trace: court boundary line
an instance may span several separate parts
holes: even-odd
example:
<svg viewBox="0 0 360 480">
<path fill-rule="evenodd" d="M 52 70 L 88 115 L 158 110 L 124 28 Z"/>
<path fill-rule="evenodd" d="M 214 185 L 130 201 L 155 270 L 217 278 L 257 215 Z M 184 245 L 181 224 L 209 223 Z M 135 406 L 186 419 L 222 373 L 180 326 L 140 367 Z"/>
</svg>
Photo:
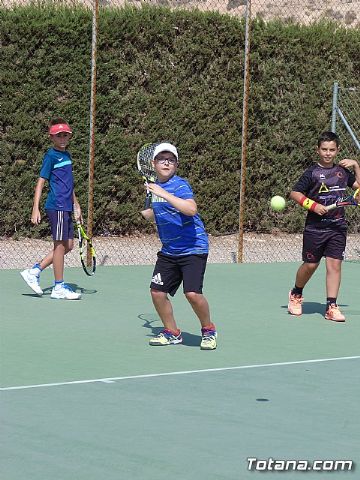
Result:
<svg viewBox="0 0 360 480">
<path fill-rule="evenodd" d="M 46 388 L 58 386 L 98 383 L 115 383 L 116 381 L 140 379 L 168 376 L 182 375 L 200 373 L 207 373 L 223 371 L 228 371 L 258 368 L 264 368 L 314 363 L 360 359 L 360 355 L 358 356 L 338 357 L 321 359 L 303 360 L 287 362 L 279 362 L 264 364 L 258 364 L 229 367 L 220 367 L 216 368 L 181 371 L 146 374 L 135 375 L 115 377 L 107 377 L 98 379 L 78 380 L 40 384 L 4 387 L 0 387 L 0 391 L 22 390 L 40 388 Z"/>
</svg>

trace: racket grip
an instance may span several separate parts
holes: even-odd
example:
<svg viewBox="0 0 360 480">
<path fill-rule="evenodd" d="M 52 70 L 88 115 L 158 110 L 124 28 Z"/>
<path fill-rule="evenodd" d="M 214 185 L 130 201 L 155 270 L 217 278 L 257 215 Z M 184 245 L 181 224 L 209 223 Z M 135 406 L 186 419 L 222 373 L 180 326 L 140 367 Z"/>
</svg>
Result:
<svg viewBox="0 0 360 480">
<path fill-rule="evenodd" d="M 151 193 L 149 193 L 151 192 L 147 193 L 145 200 L 145 204 L 144 208 L 145 210 L 150 208 L 151 204 Z"/>
</svg>

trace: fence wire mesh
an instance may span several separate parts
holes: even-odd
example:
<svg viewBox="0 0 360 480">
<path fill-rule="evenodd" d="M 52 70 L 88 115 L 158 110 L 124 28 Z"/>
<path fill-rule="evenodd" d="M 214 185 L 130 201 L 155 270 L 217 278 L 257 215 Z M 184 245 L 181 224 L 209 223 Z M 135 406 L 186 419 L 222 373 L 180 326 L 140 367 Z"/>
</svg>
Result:
<svg viewBox="0 0 360 480">
<path fill-rule="evenodd" d="M 260 19 L 264 21 L 278 20 L 306 25 L 323 20 L 330 20 L 348 28 L 360 28 L 360 0 L 322 0 L 254 0 L 248 4 L 247 0 L 99 0 L 97 4 L 100 8 L 100 17 L 107 8 L 121 8 L 125 6 L 141 7 L 145 4 L 155 7 L 168 7 L 172 9 L 215 11 L 221 14 L 235 16 L 244 19 L 246 14 L 246 8 L 250 6 L 252 19 Z M 267 233 L 255 232 L 251 225 L 246 225 L 243 248 L 243 262 L 301 261 L 301 232 L 297 234 L 288 234 L 283 231 L 279 214 L 270 212 L 268 208 L 264 214 L 268 216 L 269 229 Z M 106 226 L 94 224 L 93 231 L 98 233 L 94 241 L 97 251 L 98 265 L 113 265 L 152 264 L 160 245 L 155 232 L 128 236 L 121 235 L 113 236 Z M 43 257 L 53 246 L 50 238 L 15 239 L 2 237 L 0 241 L 0 268 L 22 268 Z M 234 224 L 226 235 L 210 235 L 210 262 L 231 263 L 236 262 L 239 242 L 238 224 Z M 349 79 L 349 85 L 341 85 L 339 91 L 339 104 L 347 119 L 359 138 L 360 98 L 360 88 L 359 79 Z M 281 105 L 284 112 L 294 107 L 294 96 L 297 102 L 303 102 L 309 93 L 307 83 L 301 82 L 294 75 L 294 94 L 292 99 L 281 93 L 281 88 L 268 100 L 270 105 L 275 102 Z M 93 10 L 96 2 L 92 0 L 42 0 L 30 2 L 26 0 L 0 0 L 1 7 L 9 8 L 30 3 L 36 7 L 48 3 L 73 7 L 81 5 Z M 351 221 L 355 226 L 348 238 L 347 259 L 357 261 L 359 257 L 360 234 L 359 219 L 357 212 L 350 213 Z M 342 140 L 342 149 L 345 154 L 359 159 L 359 153 L 342 122 L 337 120 L 337 130 Z M 66 256 L 66 266 L 78 266 L 78 253 L 74 251 Z M 301 143 L 301 121 L 294 129 L 294 146 Z M 331 109 L 331 91 L 324 91 L 324 98 L 328 99 L 329 113 Z M 250 109 L 255 99 L 252 95 L 252 80 L 250 77 Z M 324 130 L 330 129 L 330 114 L 328 119 L 324 119 Z M 95 164 L 102 161 L 95 145 Z M 274 75 L 278 75 L 280 85 L 282 73 L 274 68 Z M 253 200 L 249 191 L 244 202 Z M 239 90 L 239 100 L 241 105 L 243 92 Z M 89 44 L 89 64 L 91 60 L 91 48 Z M 101 131 L 102 125 L 96 124 L 96 129 Z M 251 37 L 256 42 L 256 30 Z M 269 192 L 264 192 L 264 198 L 269 198 Z M 255 120 L 261 124 L 261 117 Z M 99 94 L 104 94 L 99 86 Z M 315 140 L 319 132 L 314 133 Z M 89 92 L 91 80 L 89 76 Z M 239 139 L 242 131 L 238 131 Z M 238 171 L 233 174 L 240 176 Z M 196 185 L 193 186 L 196 194 Z"/>
</svg>

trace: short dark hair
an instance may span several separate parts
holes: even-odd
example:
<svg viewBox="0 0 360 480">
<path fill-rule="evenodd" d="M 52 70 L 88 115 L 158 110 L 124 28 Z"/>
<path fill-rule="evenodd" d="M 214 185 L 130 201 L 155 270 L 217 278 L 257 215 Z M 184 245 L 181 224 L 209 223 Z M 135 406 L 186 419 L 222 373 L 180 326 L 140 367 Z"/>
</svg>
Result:
<svg viewBox="0 0 360 480">
<path fill-rule="evenodd" d="M 339 147 L 340 141 L 340 140 L 337 134 L 333 132 L 329 131 L 325 131 L 319 136 L 318 143 L 318 147 L 320 147 L 323 142 L 331 142 L 331 141 L 335 142 L 337 147 Z"/>
</svg>

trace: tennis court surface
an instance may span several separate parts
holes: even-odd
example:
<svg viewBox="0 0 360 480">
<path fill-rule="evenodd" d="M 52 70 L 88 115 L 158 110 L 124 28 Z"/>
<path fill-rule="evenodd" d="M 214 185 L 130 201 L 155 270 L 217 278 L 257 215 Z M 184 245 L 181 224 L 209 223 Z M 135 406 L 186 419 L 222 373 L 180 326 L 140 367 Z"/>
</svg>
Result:
<svg viewBox="0 0 360 480">
<path fill-rule="evenodd" d="M 241 480 L 261 477 L 287 479 L 358 478 L 360 461 L 360 425 L 358 412 L 360 349 L 360 305 L 358 283 L 358 263 L 345 263 L 339 303 L 347 319 L 344 325 L 323 319 L 325 288 L 324 267 L 320 267 L 305 291 L 304 315 L 300 318 L 289 317 L 286 307 L 288 291 L 294 280 L 297 263 L 272 264 L 209 264 L 205 281 L 205 290 L 219 334 L 217 351 L 201 351 L 199 325 L 181 292 L 174 298 L 175 315 L 183 331 L 184 345 L 165 347 L 148 347 L 149 337 L 160 330 L 161 325 L 152 305 L 148 290 L 152 266 L 99 267 L 95 277 L 87 278 L 78 267 L 67 269 L 67 281 L 84 295 L 81 301 L 59 301 L 50 299 L 51 290 L 46 288 L 42 299 L 33 295 L 15 270 L 0 270 L 1 292 L 1 460 L 0 476 L 2 480 L 119 480 L 159 480 L 163 479 L 200 480 Z M 308 471 L 263 471 L 264 460 L 309 460 Z M 314 460 L 352 460 L 352 470 L 329 472 L 330 462 L 324 463 L 325 471 L 311 471 Z M 43 273 L 42 288 L 52 284 L 51 270 Z M 258 470 L 248 470 L 249 458 L 257 459 Z"/>
</svg>

